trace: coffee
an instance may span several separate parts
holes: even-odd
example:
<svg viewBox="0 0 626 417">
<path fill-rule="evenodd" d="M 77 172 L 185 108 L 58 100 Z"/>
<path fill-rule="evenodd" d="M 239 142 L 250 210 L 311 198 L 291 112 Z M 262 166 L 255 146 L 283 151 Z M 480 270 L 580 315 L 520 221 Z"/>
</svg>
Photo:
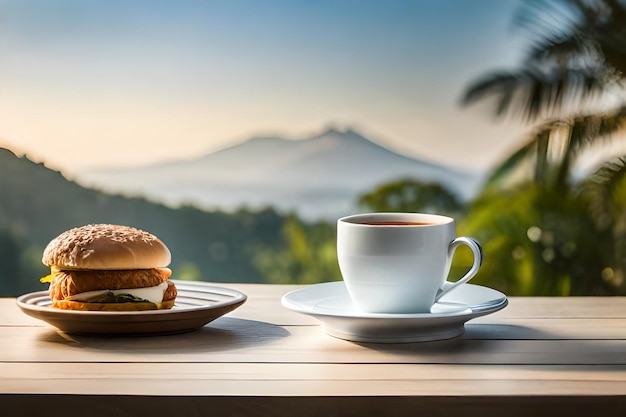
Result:
<svg viewBox="0 0 626 417">
<path fill-rule="evenodd" d="M 425 226 L 437 224 L 433 222 L 420 222 L 398 221 L 374 221 L 372 222 L 360 222 L 359 224 L 379 226 Z"/>
</svg>

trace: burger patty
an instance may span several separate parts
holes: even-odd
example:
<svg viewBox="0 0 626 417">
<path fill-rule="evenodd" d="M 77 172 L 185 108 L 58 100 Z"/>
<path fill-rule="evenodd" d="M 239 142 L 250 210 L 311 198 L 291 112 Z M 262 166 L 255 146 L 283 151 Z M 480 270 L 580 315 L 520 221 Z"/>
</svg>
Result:
<svg viewBox="0 0 626 417">
<path fill-rule="evenodd" d="M 168 282 L 168 287 L 164 295 L 164 301 L 176 298 L 177 292 L 174 284 L 168 280 L 171 274 L 171 270 L 164 268 L 154 268 L 152 269 L 126 270 L 62 270 L 53 272 L 53 277 L 50 283 L 49 291 L 51 300 L 63 300 L 74 295 L 88 291 L 101 290 L 111 290 L 152 287 L 160 285 L 163 282 Z"/>
</svg>

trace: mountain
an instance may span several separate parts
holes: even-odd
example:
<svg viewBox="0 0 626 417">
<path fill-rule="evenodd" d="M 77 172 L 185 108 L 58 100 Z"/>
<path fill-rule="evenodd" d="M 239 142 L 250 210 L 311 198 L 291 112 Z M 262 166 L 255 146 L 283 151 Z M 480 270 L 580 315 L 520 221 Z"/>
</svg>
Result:
<svg viewBox="0 0 626 417">
<path fill-rule="evenodd" d="M 482 180 L 478 173 L 458 171 L 449 167 L 411 158 L 392 152 L 352 130 L 329 129 L 321 134 L 300 141 L 275 137 L 256 137 L 237 145 L 195 159 L 175 161 L 125 169 L 103 168 L 84 171 L 78 174 L 76 181 L 106 190 L 141 195 L 171 205 L 194 204 L 204 208 L 234 209 L 243 206 L 258 208 L 270 205 L 282 211 L 293 211 L 305 219 L 332 219 L 357 211 L 356 202 L 360 194 L 371 191 L 377 186 L 390 181 L 406 178 L 427 182 L 439 182 L 462 199 L 469 199 L 475 194 Z"/>
</svg>

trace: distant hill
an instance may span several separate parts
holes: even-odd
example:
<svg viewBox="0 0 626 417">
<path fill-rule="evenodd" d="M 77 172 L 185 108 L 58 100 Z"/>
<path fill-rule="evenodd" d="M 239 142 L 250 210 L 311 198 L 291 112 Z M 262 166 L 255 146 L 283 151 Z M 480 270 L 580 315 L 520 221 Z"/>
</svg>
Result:
<svg viewBox="0 0 626 417">
<path fill-rule="evenodd" d="M 170 205 L 190 203 L 206 208 L 232 209 L 243 206 L 258 208 L 271 205 L 282 211 L 295 211 L 301 218 L 331 220 L 357 210 L 355 204 L 360 194 L 373 190 L 378 185 L 402 178 L 408 178 L 426 182 L 438 182 L 465 201 L 474 196 L 481 184 L 480 174 L 473 172 L 464 172 L 440 165 L 410 158 L 390 151 L 352 130 L 341 131 L 330 129 L 321 134 L 304 140 L 292 140 L 276 137 L 256 137 L 235 146 L 194 159 L 169 162 L 126 169 L 104 168 L 90 170 L 78 173 L 77 182 L 106 190 L 145 196 Z"/>
<path fill-rule="evenodd" d="M 59 173 L 0 147 L 0 295 L 16 295 L 21 292 L 46 289 L 37 280 L 46 270 L 40 262 L 44 246 L 54 237 L 66 229 L 90 223 L 114 223 L 131 225 L 153 232 L 166 243 L 172 252 L 172 268 L 175 273 L 192 272 L 204 280 L 224 282 L 261 282 L 262 278 L 253 263 L 254 254 L 260 248 L 279 248 L 283 246 L 281 230 L 286 219 L 271 209 L 255 212 L 241 210 L 232 214 L 217 211 L 209 212 L 190 207 L 184 207 L 177 210 L 139 198 L 128 198 L 87 189 L 67 179 Z"/>
</svg>

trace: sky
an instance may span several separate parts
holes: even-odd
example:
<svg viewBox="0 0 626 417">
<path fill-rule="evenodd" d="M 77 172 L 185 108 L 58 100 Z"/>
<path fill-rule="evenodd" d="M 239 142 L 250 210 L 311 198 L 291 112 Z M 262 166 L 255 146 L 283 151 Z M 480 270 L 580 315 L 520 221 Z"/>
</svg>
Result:
<svg viewBox="0 0 626 417">
<path fill-rule="evenodd" d="M 492 71 L 515 66 L 525 48 L 524 38 L 513 29 L 512 20 L 520 0 L 175 0 L 0 0 L 0 145 L 70 175 L 90 167 L 135 165 L 200 156 L 260 135 L 277 135 L 296 139 L 314 135 L 331 126 L 354 129 L 396 152 L 462 168 L 483 168 L 499 161 L 521 142 L 525 129 L 512 121 L 496 121 L 483 107 L 460 107 L 460 98 L 470 83 Z"/>
</svg>

